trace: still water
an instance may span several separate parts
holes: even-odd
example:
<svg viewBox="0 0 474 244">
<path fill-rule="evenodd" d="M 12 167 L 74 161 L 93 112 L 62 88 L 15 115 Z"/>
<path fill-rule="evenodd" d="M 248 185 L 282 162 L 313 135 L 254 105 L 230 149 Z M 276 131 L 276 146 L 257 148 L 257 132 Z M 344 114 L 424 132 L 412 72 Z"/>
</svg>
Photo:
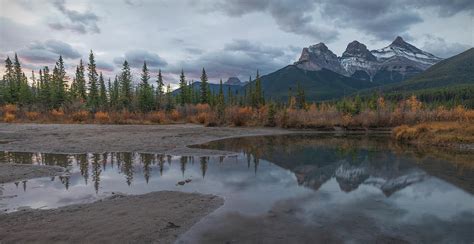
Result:
<svg viewBox="0 0 474 244">
<path fill-rule="evenodd" d="M 202 220 L 178 240 L 178 242 L 259 242 L 263 243 L 286 242 L 310 243 L 314 241 L 347 242 L 381 242 L 472 243 L 474 239 L 474 181 L 473 154 L 458 152 L 445 152 L 429 149 L 419 149 L 393 144 L 388 137 L 381 135 L 364 136 L 358 135 L 286 135 L 227 139 L 194 147 L 214 149 L 236 152 L 233 156 L 188 157 L 148 154 L 115 152 L 99 154 L 79 154 L 75 155 L 7 152 L 0 153 L 0 162 L 47 165 L 58 165 L 67 168 L 67 174 L 57 177 L 47 177 L 0 185 L 0 211 L 9 212 L 24 208 L 48 209 L 72 204 L 92 202 L 116 193 L 139 194 L 162 190 L 171 190 L 219 195 L 225 198 L 225 205 Z"/>
</svg>

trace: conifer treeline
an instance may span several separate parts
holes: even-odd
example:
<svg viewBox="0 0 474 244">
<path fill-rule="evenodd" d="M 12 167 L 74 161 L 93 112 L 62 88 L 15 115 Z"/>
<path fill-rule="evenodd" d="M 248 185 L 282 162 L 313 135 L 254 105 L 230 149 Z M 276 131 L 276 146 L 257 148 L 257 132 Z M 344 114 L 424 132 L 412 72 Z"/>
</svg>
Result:
<svg viewBox="0 0 474 244">
<path fill-rule="evenodd" d="M 93 113 L 100 111 L 117 111 L 121 110 L 136 111 L 145 113 L 157 110 L 172 110 L 178 105 L 183 106 L 187 104 L 208 104 L 214 107 L 222 107 L 226 105 L 236 105 L 257 107 L 265 104 L 260 78 L 258 70 L 254 87 L 250 86 L 243 94 L 233 94 L 229 88 L 227 97 L 224 96 L 222 80 L 218 92 L 212 91 L 209 86 L 207 74 L 203 67 L 200 79 L 199 89 L 195 89 L 195 84 L 186 80 L 185 72 L 181 71 L 178 92 L 172 93 L 170 83 L 165 87 L 161 69 L 155 79 L 151 77 L 146 61 L 144 61 L 138 85 L 134 85 L 129 63 L 125 59 L 120 73 L 112 79 L 103 77 L 102 72 L 98 72 L 94 55 L 91 50 L 87 65 L 81 59 L 76 67 L 74 75 L 69 85 L 70 78 L 66 73 L 63 59 L 60 55 L 51 73 L 48 65 L 38 71 L 38 78 L 33 70 L 29 81 L 23 70 L 16 53 L 13 62 L 8 56 L 5 61 L 5 73 L 0 83 L 0 104 L 14 104 L 29 110 L 47 111 L 52 109 L 73 110 L 82 110 L 86 109 Z"/>
</svg>

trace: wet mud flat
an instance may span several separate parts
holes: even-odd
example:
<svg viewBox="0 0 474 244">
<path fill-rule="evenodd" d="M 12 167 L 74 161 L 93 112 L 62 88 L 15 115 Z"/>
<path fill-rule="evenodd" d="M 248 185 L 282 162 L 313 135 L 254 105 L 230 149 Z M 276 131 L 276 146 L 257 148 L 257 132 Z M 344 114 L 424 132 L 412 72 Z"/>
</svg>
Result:
<svg viewBox="0 0 474 244">
<path fill-rule="evenodd" d="M 93 243 L 173 243 L 175 239 L 202 218 L 223 204 L 223 199 L 215 196 L 198 194 L 166 191 L 160 191 L 142 195 L 130 196 L 117 194 L 106 199 L 89 204 L 73 205 L 56 209 L 46 210 L 23 210 L 6 214 L 0 214 L 0 237 L 1 243 Z"/>
</svg>

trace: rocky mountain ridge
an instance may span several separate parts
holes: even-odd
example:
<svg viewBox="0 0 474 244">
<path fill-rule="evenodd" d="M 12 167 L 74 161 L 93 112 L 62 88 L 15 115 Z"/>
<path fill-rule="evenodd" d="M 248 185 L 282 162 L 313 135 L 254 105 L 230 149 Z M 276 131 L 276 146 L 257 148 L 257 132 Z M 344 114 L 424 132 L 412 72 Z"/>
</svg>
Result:
<svg viewBox="0 0 474 244">
<path fill-rule="evenodd" d="M 417 74 L 422 72 L 431 66 L 442 60 L 430 53 L 423 51 L 412 45 L 404 41 L 402 37 L 398 37 L 388 46 L 380 49 L 369 51 L 366 45 L 356 41 L 349 43 L 344 53 L 339 57 L 335 54 L 323 43 L 319 43 L 303 49 L 300 58 L 295 64 L 298 68 L 309 71 L 318 71 L 322 69 L 327 69 L 346 76 L 358 79 L 382 83 L 390 83 L 402 81 L 412 77 Z"/>
</svg>

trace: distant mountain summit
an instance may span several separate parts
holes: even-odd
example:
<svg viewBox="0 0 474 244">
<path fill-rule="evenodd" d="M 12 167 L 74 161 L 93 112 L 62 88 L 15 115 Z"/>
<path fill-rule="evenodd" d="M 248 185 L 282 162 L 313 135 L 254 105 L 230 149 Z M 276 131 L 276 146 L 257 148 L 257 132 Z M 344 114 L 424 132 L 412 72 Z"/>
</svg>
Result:
<svg viewBox="0 0 474 244">
<path fill-rule="evenodd" d="M 242 86 L 246 84 L 246 82 L 241 82 L 241 80 L 239 78 L 235 77 L 229 77 L 227 81 L 223 84 L 230 85 L 235 85 Z"/>
<path fill-rule="evenodd" d="M 324 43 L 318 43 L 307 48 L 303 48 L 302 53 L 299 59 L 295 64 L 300 69 L 311 71 L 318 71 L 324 68 L 339 73 L 344 73 L 344 69 L 343 69 L 339 60 L 338 59 L 337 55 L 332 52 Z"/>
<path fill-rule="evenodd" d="M 381 49 L 369 51 L 367 46 L 357 41 L 350 42 L 341 57 L 337 57 L 323 42 L 303 49 L 300 59 L 295 64 L 298 68 L 309 71 L 317 71 L 323 69 L 327 69 L 343 75 L 363 80 L 368 80 L 381 83 L 390 83 L 402 81 L 422 72 L 434 64 L 443 60 L 404 41 L 402 37 L 398 37 L 388 46 Z"/>
</svg>

